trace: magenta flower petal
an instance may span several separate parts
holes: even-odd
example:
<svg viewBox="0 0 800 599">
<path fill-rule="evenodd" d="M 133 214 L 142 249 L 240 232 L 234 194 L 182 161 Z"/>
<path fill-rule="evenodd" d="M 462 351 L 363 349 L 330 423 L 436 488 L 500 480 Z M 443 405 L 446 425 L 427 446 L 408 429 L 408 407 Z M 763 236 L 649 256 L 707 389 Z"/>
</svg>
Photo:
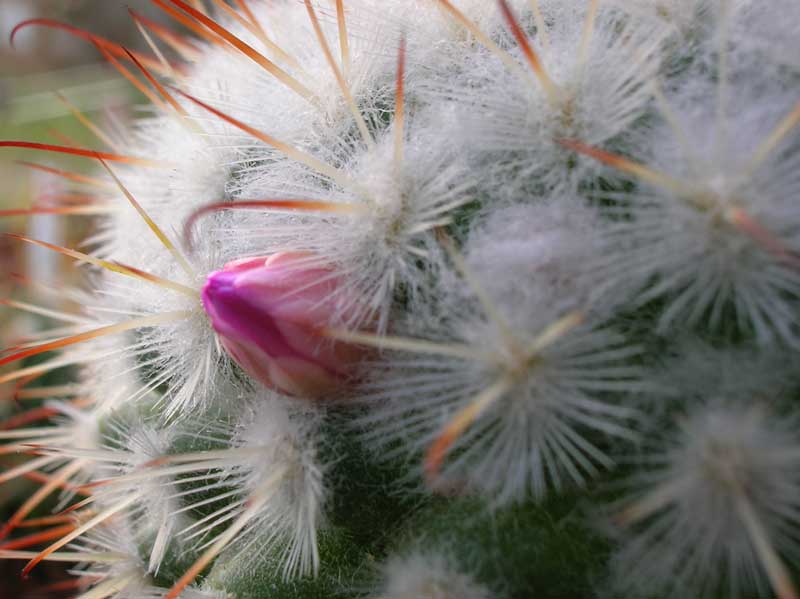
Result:
<svg viewBox="0 0 800 599">
<path fill-rule="evenodd" d="M 319 330 L 334 324 L 336 302 L 341 292 L 341 279 L 331 270 L 317 266 L 307 266 L 308 254 L 284 253 L 266 257 L 250 258 L 227 263 L 223 269 L 210 274 L 202 291 L 202 301 L 212 325 L 227 352 L 244 370 L 267 386 L 291 395 L 317 397 L 334 390 L 351 378 L 355 366 L 363 358 L 364 348 L 323 337 Z"/>
</svg>

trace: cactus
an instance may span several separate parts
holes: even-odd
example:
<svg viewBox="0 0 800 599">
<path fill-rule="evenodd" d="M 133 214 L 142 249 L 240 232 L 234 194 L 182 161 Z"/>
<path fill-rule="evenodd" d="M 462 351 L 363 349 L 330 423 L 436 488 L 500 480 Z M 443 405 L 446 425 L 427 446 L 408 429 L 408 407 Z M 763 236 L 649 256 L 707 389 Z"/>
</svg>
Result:
<svg viewBox="0 0 800 599">
<path fill-rule="evenodd" d="M 128 133 L 105 134 L 105 150 L 37 144 L 37 150 L 83 156 L 97 163 L 98 177 L 66 177 L 93 200 L 56 211 L 96 217 L 95 233 L 79 251 L 21 238 L 70 257 L 86 272 L 79 314 L 48 311 L 58 322 L 42 341 L 6 351 L 0 365 L 16 363 L 0 380 L 25 384 L 43 375 L 74 376 L 73 385 L 38 388 L 53 424 L 0 432 L 5 451 L 33 454 L 1 479 L 33 473 L 43 483 L 1 531 L 8 538 L 51 496 L 58 498 L 52 530 L 0 544 L 0 557 L 27 560 L 26 573 L 43 560 L 71 561 L 84 598 L 509 599 L 556 597 L 797 597 L 800 520 L 800 445 L 797 374 L 800 320 L 800 9 L 795 0 L 235 0 L 154 0 L 191 38 L 132 13 L 153 51 L 139 54 L 86 32 L 45 19 L 19 25 L 58 27 L 86 39 L 151 101 L 153 110 Z"/>
</svg>

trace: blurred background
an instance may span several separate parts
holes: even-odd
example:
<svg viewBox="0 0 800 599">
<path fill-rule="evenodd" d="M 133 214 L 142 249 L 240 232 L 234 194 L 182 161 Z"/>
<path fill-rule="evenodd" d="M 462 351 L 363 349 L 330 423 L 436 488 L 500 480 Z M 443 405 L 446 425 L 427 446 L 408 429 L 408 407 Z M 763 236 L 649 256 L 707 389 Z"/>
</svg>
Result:
<svg viewBox="0 0 800 599">
<path fill-rule="evenodd" d="M 124 113 L 135 99 L 128 83 L 116 75 L 111 66 L 102 63 L 96 50 L 90 43 L 54 29 L 39 26 L 27 28 L 17 35 L 13 49 L 9 43 L 9 35 L 15 26 L 26 19 L 44 17 L 69 23 L 114 40 L 130 48 L 143 48 L 145 44 L 128 13 L 127 6 L 156 19 L 160 16 L 148 0 L 0 0 L 0 133 L 4 139 L 26 139 L 55 143 L 53 133 L 57 131 L 78 141 L 92 141 L 91 135 L 78 124 L 54 92 L 59 91 L 78 108 L 92 118 L 109 112 Z M 5 150 L 0 159 L 0 173 L 3 183 L 3 203 L 26 201 L 30 182 L 12 161 L 19 156 Z M 38 160 L 40 156 L 28 154 Z"/>
<path fill-rule="evenodd" d="M 74 107 L 106 130 L 128 126 L 142 100 L 112 66 L 105 64 L 92 44 L 51 28 L 37 26 L 24 29 L 16 37 L 13 49 L 8 37 L 15 26 L 26 19 L 41 17 L 66 22 L 135 49 L 146 49 L 146 43 L 128 14 L 128 7 L 157 20 L 164 20 L 148 0 L 0 0 L 0 140 L 20 140 L 103 149 L 103 144 L 70 113 Z M 69 247 L 78 247 L 91 229 L 91 219 L 59 216 L 8 217 L 7 211 L 72 201 L 62 178 L 22 164 L 27 161 L 48 167 L 88 173 L 94 168 L 92 161 L 0 147 L 0 233 L 18 233 Z M 68 261 L 53 252 L 24 246 L 18 241 L 0 235 L 0 350 L 25 341 L 48 324 L 40 317 L 4 307 L 2 300 L 26 301 L 35 296 L 34 304 L 66 310 L 58 294 L 31 293 L 32 280 L 57 290 L 76 282 Z M 18 575 L 25 562 L 0 560 L 0 599 L 60 598 L 74 595 L 76 590 L 63 567 L 46 564 L 35 571 L 31 579 L 23 582 Z M 21 400 L 13 385 L 0 386 L 0 430 L 11 425 L 10 419 L 38 405 L 34 402 Z M 0 521 L 5 521 L 20 502 L 37 487 L 23 479 L 0 485 Z M 0 473 L 19 462 L 20 456 L 0 455 Z M 6 539 L 0 542 L 2 549 L 18 549 Z M 69 105 L 58 98 L 56 91 L 69 101 Z M 36 531 L 25 530 L 22 536 Z"/>
</svg>

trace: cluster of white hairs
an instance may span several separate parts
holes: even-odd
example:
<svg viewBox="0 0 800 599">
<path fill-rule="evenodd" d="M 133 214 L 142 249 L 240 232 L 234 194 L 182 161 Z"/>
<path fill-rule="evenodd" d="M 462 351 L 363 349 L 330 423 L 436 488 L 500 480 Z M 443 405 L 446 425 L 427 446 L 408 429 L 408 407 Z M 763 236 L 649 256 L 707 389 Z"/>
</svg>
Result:
<svg viewBox="0 0 800 599">
<path fill-rule="evenodd" d="M 2 482 L 23 475 L 42 482 L 2 531 L 3 536 L 34 521 L 30 517 L 50 496 L 61 497 L 47 531 L 0 543 L 0 557 L 29 560 L 26 573 L 43 560 L 72 562 L 85 599 L 366 597 L 386 599 L 493 599 L 555 596 L 549 589 L 618 597 L 800 596 L 800 453 L 798 355 L 800 348 L 800 2 L 783 0 L 152 0 L 184 33 L 132 13 L 151 50 L 139 54 L 70 26 L 39 18 L 18 27 L 51 26 L 85 38 L 150 100 L 152 108 L 128 134 L 108 133 L 79 115 L 107 146 L 102 150 L 8 141 L 2 145 L 81 155 L 98 163 L 96 178 L 33 164 L 65 179 L 89 201 L 30 209 L 96 218 L 95 234 L 78 250 L 22 238 L 74 258 L 88 272 L 78 314 L 16 300 L 12 305 L 51 317 L 57 325 L 0 356 L 0 366 L 58 349 L 58 354 L 0 375 L 20 396 L 47 402 L 13 424 L 52 417 L 52 424 L 0 432 L 4 452 L 33 455 L 1 476 Z M 287 254 L 297 271 L 325 273 L 326 296 L 316 301 L 284 297 L 294 311 L 325 312 L 325 327 L 314 329 L 320 352 L 345 349 L 360 358 L 342 383 L 307 398 L 254 377 L 234 334 L 262 325 L 247 314 L 224 334 L 200 291 L 233 261 Z M 547 561 L 556 528 L 566 556 L 599 546 L 588 562 Z M 538 528 L 540 514 L 569 520 L 569 526 Z M 76 379 L 35 387 L 32 381 L 64 372 Z M 317 283 L 300 274 L 295 296 L 304 298 Z M 303 365 L 294 361 L 281 376 L 302 376 Z M 477 535 L 476 520 L 486 520 L 490 534 Z M 506 576 L 500 562 L 523 565 Z M 558 501 L 574 508 L 564 517 Z"/>
</svg>

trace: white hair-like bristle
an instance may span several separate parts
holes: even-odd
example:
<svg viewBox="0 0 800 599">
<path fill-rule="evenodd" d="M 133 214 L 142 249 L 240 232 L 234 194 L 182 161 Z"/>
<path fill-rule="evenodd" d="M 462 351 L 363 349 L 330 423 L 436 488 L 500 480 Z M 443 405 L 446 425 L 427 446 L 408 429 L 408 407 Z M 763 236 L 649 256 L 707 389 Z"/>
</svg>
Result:
<svg viewBox="0 0 800 599">
<path fill-rule="evenodd" d="M 672 436 L 663 436 L 643 458 L 643 468 L 629 480 L 631 493 L 615 520 L 629 529 L 622 535 L 622 546 L 614 558 L 621 585 L 638 594 L 673 592 L 680 596 L 690 593 L 723 592 L 731 596 L 751 593 L 765 594 L 770 587 L 780 589 L 790 586 L 788 568 L 797 559 L 798 547 L 800 481 L 798 477 L 799 441 L 796 419 L 775 413 L 765 404 L 713 399 L 692 409 Z"/>
<path fill-rule="evenodd" d="M 800 340 L 800 326 L 793 306 L 800 294 L 800 275 L 796 257 L 800 247 L 800 214 L 790 200 L 800 194 L 800 156 L 797 151 L 797 132 L 789 133 L 769 149 L 763 145 L 795 106 L 796 98 L 778 93 L 767 104 L 744 93 L 731 98 L 731 107 L 720 115 L 718 106 L 698 106 L 695 95 L 677 99 L 672 110 L 678 119 L 676 123 L 665 122 L 651 133 L 662 141 L 653 148 L 654 155 L 643 160 L 647 168 L 665 175 L 667 182 L 655 184 L 645 181 L 636 191 L 621 195 L 626 208 L 609 207 L 609 214 L 629 214 L 608 227 L 609 249 L 605 255 L 606 265 L 599 265 L 599 276 L 614 295 L 622 289 L 640 286 L 635 300 L 639 305 L 658 297 L 665 301 L 659 320 L 660 333 L 686 324 L 701 325 L 715 331 L 732 321 L 762 344 L 782 341 L 796 348 Z M 714 93 L 710 86 L 696 91 L 703 94 Z"/>
<path fill-rule="evenodd" d="M 450 440 L 453 454 L 442 462 L 439 483 L 479 490 L 503 504 L 533 496 L 541 499 L 549 489 L 584 483 L 601 469 L 613 466 L 613 460 L 591 440 L 598 434 L 634 437 L 626 422 L 634 413 L 620 402 L 609 402 L 604 394 L 641 391 L 641 368 L 624 362 L 640 354 L 640 349 L 627 343 L 624 338 L 596 320 L 597 316 L 558 302 L 557 294 L 543 292 L 522 296 L 518 294 L 488 295 L 481 302 L 454 297 L 454 306 L 444 306 L 436 316 L 407 323 L 416 336 L 404 342 L 407 349 L 402 353 L 393 352 L 382 367 L 376 367 L 365 387 L 363 400 L 374 407 L 362 421 L 367 437 L 382 447 L 396 445 L 388 454 L 380 448 L 380 455 L 410 454 L 433 447 L 448 437 L 447 427 L 474 411 L 466 428 Z M 509 282 L 521 276 L 510 263 L 501 271 L 475 271 L 466 274 L 475 280 L 463 292 L 467 297 L 472 293 L 485 294 L 482 281 L 487 280 L 490 292 L 507 290 Z M 544 287 L 553 284 L 553 275 L 545 269 L 538 274 Z M 516 264 L 523 273 L 531 267 L 531 262 L 523 260 Z M 564 284 L 566 273 L 557 283 Z"/>
</svg>

